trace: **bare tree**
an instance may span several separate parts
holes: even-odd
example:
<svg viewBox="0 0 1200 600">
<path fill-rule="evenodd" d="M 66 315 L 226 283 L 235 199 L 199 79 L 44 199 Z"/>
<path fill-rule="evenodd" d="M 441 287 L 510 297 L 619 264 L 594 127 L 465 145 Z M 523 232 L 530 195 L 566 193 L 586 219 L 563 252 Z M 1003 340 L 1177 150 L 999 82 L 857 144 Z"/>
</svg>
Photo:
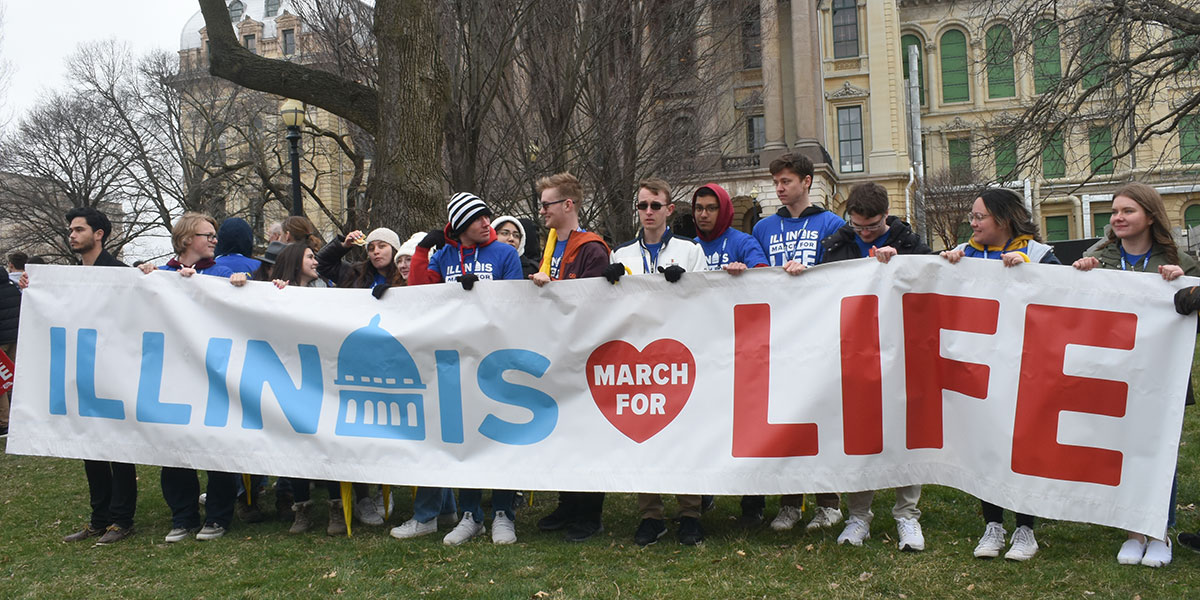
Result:
<svg viewBox="0 0 1200 600">
<path fill-rule="evenodd" d="M 981 189 L 979 184 L 982 175 L 968 168 L 959 168 L 937 171 L 927 176 L 924 200 L 925 205 L 926 225 L 931 235 L 936 236 L 944 248 L 952 248 L 960 242 L 960 238 L 969 231 L 967 216 Z"/>
</svg>

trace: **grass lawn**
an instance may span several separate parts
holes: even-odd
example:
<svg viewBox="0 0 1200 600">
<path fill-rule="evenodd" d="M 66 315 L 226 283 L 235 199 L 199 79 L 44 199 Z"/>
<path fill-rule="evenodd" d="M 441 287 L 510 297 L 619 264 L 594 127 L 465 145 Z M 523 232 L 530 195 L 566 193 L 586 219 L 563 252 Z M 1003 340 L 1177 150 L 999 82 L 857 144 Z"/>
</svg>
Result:
<svg viewBox="0 0 1200 600">
<path fill-rule="evenodd" d="M 316 490 L 318 531 L 289 536 L 285 524 L 272 521 L 248 526 L 235 520 L 232 531 L 216 542 L 162 542 L 171 522 L 158 485 L 158 467 L 139 467 L 138 534 L 116 545 L 64 544 L 59 540 L 88 520 L 87 489 L 81 461 L 0 455 L 0 598 L 297 598 L 341 596 L 353 598 L 769 598 L 792 597 L 853 598 L 1200 598 L 1200 556 L 1177 546 L 1173 564 L 1161 569 L 1116 565 L 1115 554 L 1125 535 L 1113 529 L 1067 522 L 1040 522 L 1036 531 L 1041 550 L 1029 563 L 975 559 L 970 555 L 983 528 L 977 500 L 952 489 L 927 485 L 920 504 L 927 551 L 914 554 L 896 552 L 891 492 L 877 494 L 871 539 L 861 548 L 836 545 L 839 527 L 815 534 L 739 528 L 732 519 L 739 513 L 737 497 L 718 497 L 717 508 L 703 517 L 708 539 L 699 547 L 683 547 L 674 542 L 674 527 L 658 544 L 639 549 L 632 540 L 637 523 L 634 496 L 610 493 L 606 503 L 605 533 L 584 544 L 566 544 L 559 535 L 538 533 L 534 522 L 554 508 L 555 495 L 538 492 L 533 506 L 518 513 L 518 544 L 493 547 L 489 534 L 458 548 L 443 547 L 440 534 L 404 541 L 389 538 L 386 527 L 355 526 L 353 538 L 324 536 L 325 492 Z M 1178 532 L 1200 529 L 1200 516 L 1192 502 L 1200 502 L 1200 407 L 1187 409 L 1180 455 Z M 399 505 L 388 527 L 411 514 L 411 494 L 403 487 L 396 495 Z M 778 499 L 768 499 L 767 519 L 772 518 Z"/>
</svg>

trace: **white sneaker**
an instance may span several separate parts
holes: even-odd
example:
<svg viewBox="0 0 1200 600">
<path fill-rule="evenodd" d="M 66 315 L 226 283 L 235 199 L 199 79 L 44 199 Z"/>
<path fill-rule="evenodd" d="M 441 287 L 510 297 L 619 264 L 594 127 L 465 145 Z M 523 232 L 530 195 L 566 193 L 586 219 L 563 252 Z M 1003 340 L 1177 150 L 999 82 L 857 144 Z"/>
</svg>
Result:
<svg viewBox="0 0 1200 600">
<path fill-rule="evenodd" d="M 461 544 L 480 534 L 484 533 L 486 529 L 483 523 L 478 523 L 474 521 L 471 511 L 465 511 L 461 520 L 457 526 L 443 538 L 443 544 L 450 546 L 456 546 Z"/>
<path fill-rule="evenodd" d="M 870 538 L 869 529 L 869 524 L 863 520 L 852 515 L 847 521 L 843 530 L 836 540 L 838 544 L 849 543 L 854 546 L 861 546 L 865 540 Z"/>
<path fill-rule="evenodd" d="M 775 518 L 771 523 L 771 528 L 778 531 L 791 530 L 801 519 L 802 515 L 799 507 L 787 506 L 781 506 L 779 512 Z"/>
<path fill-rule="evenodd" d="M 1033 531 L 1027 526 L 1020 526 L 1014 532 L 1011 539 L 1011 547 L 1004 557 L 1009 560 L 1022 561 L 1030 559 L 1036 554 L 1038 547 Z"/>
<path fill-rule="evenodd" d="M 432 519 L 425 523 L 418 522 L 414 519 L 410 519 L 404 523 L 390 530 L 390 535 L 397 539 L 406 539 L 430 534 L 437 531 L 437 519 Z"/>
<path fill-rule="evenodd" d="M 492 540 L 494 544 L 513 544 L 518 540 L 515 531 L 515 524 L 507 515 L 504 511 L 497 511 L 494 516 L 492 534 Z"/>
<path fill-rule="evenodd" d="M 201 506 L 207 505 L 206 504 L 207 493 L 205 492 L 206 493 L 201 493 L 198 498 L 198 504 Z"/>
<path fill-rule="evenodd" d="M 390 514 L 394 507 L 394 495 L 389 494 L 387 506 L 385 506 L 382 490 L 380 490 L 372 497 L 377 513 L 386 520 L 386 516 Z"/>
<path fill-rule="evenodd" d="M 1147 545 L 1145 553 L 1141 560 L 1142 566 L 1155 567 L 1160 567 L 1169 564 L 1172 560 L 1172 550 L 1169 538 L 1165 541 L 1156 539 L 1151 539 Z"/>
<path fill-rule="evenodd" d="M 985 531 L 974 551 L 975 558 L 994 558 L 999 556 L 1000 550 L 1005 546 L 1005 538 L 1006 532 L 1002 524 L 995 522 L 988 522 Z"/>
<path fill-rule="evenodd" d="M 821 528 L 826 528 L 831 527 L 843 521 L 843 514 L 839 508 L 831 508 L 818 506 L 812 520 L 806 526 L 806 530 L 811 531 Z"/>
<path fill-rule="evenodd" d="M 916 552 L 925 550 L 925 541 L 923 535 L 921 526 L 918 520 L 914 518 L 901 518 L 897 520 L 897 529 L 899 537 L 899 541 L 898 546 L 901 551 Z"/>
<path fill-rule="evenodd" d="M 1136 539 L 1127 539 L 1121 546 L 1117 555 L 1117 560 L 1120 565 L 1136 565 L 1141 563 L 1146 550 L 1146 543 Z"/>
<path fill-rule="evenodd" d="M 226 529 L 218 524 L 211 523 L 205 525 L 196 535 L 196 539 L 199 541 L 206 541 L 218 539 L 226 533 Z"/>
<path fill-rule="evenodd" d="M 369 497 L 365 497 L 358 500 L 354 506 L 354 515 L 357 520 L 363 524 L 373 526 L 379 526 L 385 524 L 382 516 L 376 507 L 375 501 Z"/>
</svg>

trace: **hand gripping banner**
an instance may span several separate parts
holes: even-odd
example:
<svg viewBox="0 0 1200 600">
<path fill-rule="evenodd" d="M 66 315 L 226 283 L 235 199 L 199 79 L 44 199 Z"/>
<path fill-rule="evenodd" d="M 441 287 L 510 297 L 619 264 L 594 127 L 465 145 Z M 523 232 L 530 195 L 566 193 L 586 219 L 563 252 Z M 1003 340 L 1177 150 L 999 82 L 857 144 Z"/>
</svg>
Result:
<svg viewBox="0 0 1200 600">
<path fill-rule="evenodd" d="M 1171 309 L 1174 289 L 1196 281 L 1165 282 L 1156 275 L 1025 265 L 1005 269 L 998 261 L 964 260 L 953 266 L 936 257 L 897 257 L 888 265 L 868 259 L 815 267 L 794 278 L 777 269 L 687 274 L 675 285 L 656 275 L 549 283 L 480 281 L 471 292 L 450 284 L 391 289 L 380 301 L 365 290 L 276 288 L 263 282 L 235 288 L 224 279 L 112 268 L 33 266 L 23 303 L 9 452 L 347 481 L 473 488 L 733 494 L 857 491 L 922 483 L 948 485 L 1017 511 L 1163 535 L 1196 331 L 1195 317 L 1180 317 Z"/>
</svg>

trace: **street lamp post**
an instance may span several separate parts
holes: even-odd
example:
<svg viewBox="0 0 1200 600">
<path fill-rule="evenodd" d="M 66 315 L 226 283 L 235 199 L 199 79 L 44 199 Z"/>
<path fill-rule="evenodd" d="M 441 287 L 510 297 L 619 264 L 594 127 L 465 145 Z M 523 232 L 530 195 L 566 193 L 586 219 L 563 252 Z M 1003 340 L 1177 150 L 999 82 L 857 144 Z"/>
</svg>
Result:
<svg viewBox="0 0 1200 600">
<path fill-rule="evenodd" d="M 300 127 L 304 124 L 305 115 L 304 104 L 294 99 L 288 99 L 282 105 L 280 109 L 282 120 L 288 131 L 286 137 L 289 142 L 289 150 L 291 169 L 291 187 L 292 203 L 291 216 L 304 216 L 301 193 L 299 164 L 299 141 L 301 137 Z"/>
</svg>

